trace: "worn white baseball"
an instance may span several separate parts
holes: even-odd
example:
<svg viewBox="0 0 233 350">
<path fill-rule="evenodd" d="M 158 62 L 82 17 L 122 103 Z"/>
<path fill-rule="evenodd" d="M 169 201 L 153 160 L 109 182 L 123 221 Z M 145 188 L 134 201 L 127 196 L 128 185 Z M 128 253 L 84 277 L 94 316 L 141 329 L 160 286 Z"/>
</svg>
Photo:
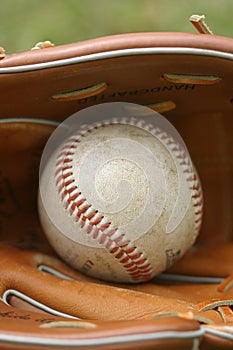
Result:
<svg viewBox="0 0 233 350">
<path fill-rule="evenodd" d="M 172 265 L 177 259 L 181 257 L 194 242 L 199 232 L 202 219 L 202 193 L 198 177 L 187 153 L 182 146 L 163 130 L 141 119 L 133 118 L 117 118 L 85 126 L 68 138 L 53 154 L 44 169 L 40 179 L 39 204 L 39 212 L 42 225 L 49 240 L 60 256 L 71 265 L 87 275 L 110 281 L 135 283 L 149 280 Z"/>
</svg>

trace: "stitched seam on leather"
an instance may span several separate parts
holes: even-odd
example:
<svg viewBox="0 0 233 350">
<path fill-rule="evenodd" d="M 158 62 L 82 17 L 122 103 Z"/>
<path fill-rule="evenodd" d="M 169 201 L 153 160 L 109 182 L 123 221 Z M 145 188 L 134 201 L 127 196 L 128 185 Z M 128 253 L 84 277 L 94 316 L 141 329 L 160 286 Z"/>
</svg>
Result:
<svg viewBox="0 0 233 350">
<path fill-rule="evenodd" d="M 115 118 L 107 120 L 89 125 L 70 137 L 66 142 L 61 151 L 57 156 L 55 177 L 57 189 L 61 199 L 69 213 L 93 239 L 97 240 L 101 244 L 118 260 L 130 276 L 134 282 L 150 280 L 152 276 L 152 267 L 149 261 L 138 248 L 133 245 L 131 241 L 127 239 L 126 235 L 118 232 L 118 228 L 114 228 L 107 220 L 104 216 L 101 216 L 96 209 L 92 207 L 79 191 L 73 176 L 72 167 L 73 156 L 80 140 L 86 133 L 98 128 L 108 125 L 119 124 L 132 125 L 146 130 L 166 144 L 176 157 L 182 167 L 191 191 L 195 217 L 195 232 L 199 231 L 202 220 L 202 197 L 201 188 L 197 176 L 193 173 L 192 166 L 182 147 L 170 136 L 159 128 L 147 123 L 143 120 L 139 120 L 135 118 Z"/>
<path fill-rule="evenodd" d="M 211 300 L 207 303 L 208 302 L 201 303 L 196 305 L 196 307 L 199 311 L 203 312 L 211 310 L 216 309 L 222 306 L 230 306 L 230 308 L 233 304 L 233 300 L 226 299 L 228 300 Z"/>
</svg>

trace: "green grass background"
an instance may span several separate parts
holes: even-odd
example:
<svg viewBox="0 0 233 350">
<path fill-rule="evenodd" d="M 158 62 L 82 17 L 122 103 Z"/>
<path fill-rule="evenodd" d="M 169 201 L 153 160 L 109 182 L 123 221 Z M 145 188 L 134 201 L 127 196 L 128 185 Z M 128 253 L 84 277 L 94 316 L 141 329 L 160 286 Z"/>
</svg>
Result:
<svg viewBox="0 0 233 350">
<path fill-rule="evenodd" d="M 85 39 L 107 35 L 131 32 L 152 31 L 176 31 L 197 32 L 189 22 L 190 15 L 195 14 L 205 15 L 207 23 L 215 34 L 233 37 L 233 27 L 232 23 L 233 13 L 233 0 L 97 0 L 0 0 L 0 45 L 6 49 L 7 53 L 11 53 L 28 50 L 39 41 L 50 40 L 57 45 L 80 41 Z"/>
</svg>

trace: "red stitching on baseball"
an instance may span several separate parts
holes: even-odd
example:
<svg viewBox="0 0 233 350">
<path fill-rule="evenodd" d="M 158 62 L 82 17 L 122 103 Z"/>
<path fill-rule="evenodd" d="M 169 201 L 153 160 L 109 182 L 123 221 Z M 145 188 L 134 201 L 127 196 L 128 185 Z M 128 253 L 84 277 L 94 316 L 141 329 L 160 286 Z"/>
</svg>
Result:
<svg viewBox="0 0 233 350">
<path fill-rule="evenodd" d="M 85 228 L 87 234 L 92 236 L 93 239 L 99 240 L 99 244 L 102 244 L 123 266 L 134 282 L 146 281 L 152 278 L 152 266 L 146 257 L 127 239 L 125 235 L 119 232 L 118 228 L 113 228 L 111 223 L 106 223 L 104 217 L 88 203 L 86 199 L 82 197 L 82 193 L 78 191 L 78 187 L 74 185 L 75 181 L 72 171 L 72 163 L 74 152 L 81 137 L 95 129 L 108 125 L 119 124 L 124 124 L 136 126 L 143 128 L 166 143 L 166 144 L 174 153 L 179 163 L 183 168 L 183 173 L 187 174 L 186 181 L 190 183 L 190 188 L 192 192 L 192 196 L 195 218 L 195 232 L 200 231 L 203 213 L 203 203 L 201 189 L 197 176 L 193 172 L 189 159 L 179 143 L 166 133 L 159 128 L 145 122 L 144 120 L 139 120 L 135 118 L 114 118 L 101 122 L 97 122 L 85 127 L 75 135 L 72 135 L 67 141 L 60 152 L 57 157 L 55 175 L 58 192 L 64 204 L 70 215 L 74 217 L 76 221 L 80 222 L 81 227 Z"/>
</svg>

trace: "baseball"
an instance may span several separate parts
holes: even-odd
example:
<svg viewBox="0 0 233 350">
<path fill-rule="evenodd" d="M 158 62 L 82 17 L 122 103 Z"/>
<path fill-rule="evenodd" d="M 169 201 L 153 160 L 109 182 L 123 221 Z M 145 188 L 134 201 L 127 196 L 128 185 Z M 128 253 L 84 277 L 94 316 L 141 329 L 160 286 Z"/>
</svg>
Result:
<svg viewBox="0 0 233 350">
<path fill-rule="evenodd" d="M 69 264 L 83 273 L 96 278 L 117 282 L 137 283 L 147 281 L 168 268 L 187 251 L 194 242 L 200 230 L 202 218 L 202 192 L 198 176 L 186 151 L 169 133 L 140 118 L 110 118 L 101 122 L 85 125 L 71 135 L 55 150 L 46 164 L 41 175 L 38 205 L 40 220 L 45 233 L 58 254 Z"/>
</svg>

